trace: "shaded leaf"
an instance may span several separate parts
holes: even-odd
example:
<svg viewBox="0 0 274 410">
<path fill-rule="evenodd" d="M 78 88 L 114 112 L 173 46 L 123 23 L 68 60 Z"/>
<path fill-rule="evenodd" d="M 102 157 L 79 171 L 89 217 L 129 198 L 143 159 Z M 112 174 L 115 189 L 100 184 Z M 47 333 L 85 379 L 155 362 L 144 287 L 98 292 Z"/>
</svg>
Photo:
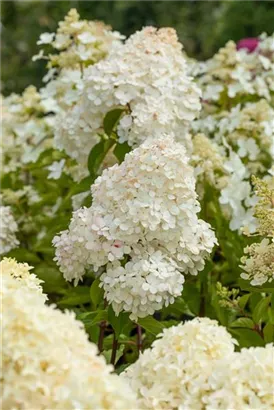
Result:
<svg viewBox="0 0 274 410">
<path fill-rule="evenodd" d="M 108 309 L 108 320 L 115 332 L 116 338 L 118 338 L 120 334 L 121 334 L 123 329 L 127 324 L 130 320 L 129 318 L 129 314 L 125 312 L 121 312 L 117 317 L 116 315 L 111 305 L 110 305 Z"/>
<path fill-rule="evenodd" d="M 67 290 L 65 295 L 58 303 L 58 305 L 63 306 L 74 306 L 87 303 L 90 302 L 90 288 L 86 286 L 81 286 Z"/>
<path fill-rule="evenodd" d="M 104 320 L 107 320 L 107 311 L 105 310 L 96 310 L 98 311 L 91 312 L 87 312 L 81 313 L 77 315 L 77 319 L 81 320 L 84 324 L 86 328 L 88 328 Z"/>
<path fill-rule="evenodd" d="M 103 296 L 104 292 L 102 288 L 99 287 L 100 281 L 97 277 L 93 282 L 90 288 L 90 297 L 92 302 L 95 307 L 97 307 L 99 303 L 103 300 Z"/>
<path fill-rule="evenodd" d="M 263 330 L 264 338 L 264 339 L 266 343 L 270 343 L 274 342 L 274 325 L 270 323 L 267 323 Z"/>
<path fill-rule="evenodd" d="M 260 301 L 256 306 L 253 312 L 252 316 L 255 323 L 259 323 L 260 321 L 264 320 L 267 315 L 267 311 L 270 303 L 270 296 L 260 300 Z"/>
<path fill-rule="evenodd" d="M 88 159 L 88 169 L 90 173 L 91 176 L 95 177 L 100 166 L 102 162 L 110 148 L 114 145 L 115 141 L 116 140 L 110 139 L 106 140 L 102 140 L 92 148 L 89 154 Z"/>
<path fill-rule="evenodd" d="M 253 330 L 245 328 L 237 329 L 231 329 L 229 330 L 232 335 L 238 340 L 240 348 L 245 347 L 250 347 L 255 346 L 253 347 L 260 346 L 264 346 L 264 341 L 260 336 L 258 333 Z"/>
<path fill-rule="evenodd" d="M 164 328 L 164 325 L 160 322 L 153 318 L 152 316 L 149 316 L 145 318 L 139 318 L 138 320 L 138 324 L 146 330 L 156 336 L 159 332 L 160 334 Z"/>
<path fill-rule="evenodd" d="M 105 133 L 110 137 L 111 137 L 112 132 L 116 126 L 122 114 L 125 110 L 125 108 L 123 107 L 118 107 L 120 108 L 116 108 L 108 112 L 105 116 L 103 121 L 103 125 Z"/>
<path fill-rule="evenodd" d="M 124 159 L 126 154 L 131 151 L 131 147 L 129 146 L 127 142 L 125 142 L 121 144 L 117 143 L 113 152 L 117 159 L 118 159 L 119 163 L 123 162 Z"/>
<path fill-rule="evenodd" d="M 249 318 L 242 317 L 237 319 L 230 324 L 231 327 L 240 328 L 247 328 L 252 329 L 254 328 L 254 324 L 253 320 Z"/>
<path fill-rule="evenodd" d="M 238 299 L 238 305 L 243 309 L 244 309 L 250 297 L 250 294 L 246 294 L 242 296 Z"/>
<path fill-rule="evenodd" d="M 35 268 L 35 273 L 40 279 L 44 281 L 42 284 L 43 289 L 45 293 L 51 293 L 64 294 L 67 290 L 68 284 L 61 273 L 57 268 L 53 266 L 49 266 L 45 263 L 39 265 L 39 266 Z"/>
</svg>

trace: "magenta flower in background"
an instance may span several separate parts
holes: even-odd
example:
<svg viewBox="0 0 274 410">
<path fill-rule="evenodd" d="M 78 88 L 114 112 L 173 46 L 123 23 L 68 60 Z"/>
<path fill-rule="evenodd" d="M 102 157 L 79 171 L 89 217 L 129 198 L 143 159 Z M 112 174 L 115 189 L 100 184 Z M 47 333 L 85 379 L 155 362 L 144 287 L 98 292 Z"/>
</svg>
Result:
<svg viewBox="0 0 274 410">
<path fill-rule="evenodd" d="M 237 42 L 237 50 L 244 48 L 248 50 L 249 52 L 253 52 L 257 47 L 259 43 L 259 39 L 255 37 L 251 37 L 253 38 L 247 38 L 241 39 L 241 40 Z"/>
</svg>

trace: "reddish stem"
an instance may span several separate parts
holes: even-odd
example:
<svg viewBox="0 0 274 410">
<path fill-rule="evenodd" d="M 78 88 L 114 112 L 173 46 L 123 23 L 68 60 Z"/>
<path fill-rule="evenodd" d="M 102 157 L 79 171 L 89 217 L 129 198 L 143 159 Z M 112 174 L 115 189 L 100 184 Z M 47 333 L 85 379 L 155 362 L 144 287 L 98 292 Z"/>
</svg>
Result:
<svg viewBox="0 0 274 410">
<path fill-rule="evenodd" d="M 117 349 L 118 347 L 118 341 L 115 336 L 115 333 L 113 333 L 113 340 L 112 349 L 111 360 L 111 364 L 115 365 Z"/>
</svg>

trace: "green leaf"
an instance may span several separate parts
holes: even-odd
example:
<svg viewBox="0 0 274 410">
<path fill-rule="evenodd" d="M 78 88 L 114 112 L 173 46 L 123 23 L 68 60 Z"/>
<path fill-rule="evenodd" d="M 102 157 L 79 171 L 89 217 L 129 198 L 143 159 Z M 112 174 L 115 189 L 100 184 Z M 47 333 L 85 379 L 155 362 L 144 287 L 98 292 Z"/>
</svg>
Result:
<svg viewBox="0 0 274 410">
<path fill-rule="evenodd" d="M 68 286 L 68 284 L 61 273 L 56 267 L 47 265 L 46 263 L 42 263 L 37 267 L 35 269 L 35 273 L 40 279 L 44 281 L 42 285 L 43 289 L 45 293 L 51 293 L 62 294 L 66 293 L 66 290 Z"/>
<path fill-rule="evenodd" d="M 250 293 L 249 293 L 247 294 L 246 294 L 242 296 L 238 299 L 238 305 L 243 309 L 244 309 L 250 297 Z"/>
<path fill-rule="evenodd" d="M 272 301 L 271 306 L 268 307 L 268 319 L 271 324 L 274 324 L 274 306 Z"/>
<path fill-rule="evenodd" d="M 199 313 L 201 299 L 200 296 L 200 292 L 197 287 L 196 283 L 185 283 L 184 286 L 182 294 L 183 299 L 184 299 L 187 304 L 187 305 L 193 314 L 198 315 Z"/>
<path fill-rule="evenodd" d="M 184 314 L 191 316 L 192 314 L 189 309 L 186 303 L 182 297 L 177 297 L 174 302 L 168 306 L 163 308 L 162 311 L 166 317 L 167 316 L 171 314 L 181 317 Z"/>
<path fill-rule="evenodd" d="M 240 348 L 245 347 L 250 347 L 255 346 L 253 347 L 260 346 L 264 346 L 264 341 L 260 336 L 258 333 L 253 330 L 245 328 L 237 329 L 229 329 L 230 333 L 238 340 L 240 347 Z"/>
<path fill-rule="evenodd" d="M 117 143 L 113 152 L 117 159 L 118 159 L 119 163 L 123 162 L 124 159 L 126 154 L 131 151 L 131 147 L 129 146 L 127 142 L 125 142 L 121 144 Z"/>
<path fill-rule="evenodd" d="M 273 283 L 267 283 L 261 286 L 252 286 L 249 281 L 243 279 L 239 279 L 237 282 L 241 289 L 244 290 L 252 292 L 264 293 L 265 292 L 270 293 L 274 293 L 274 288 Z"/>
<path fill-rule="evenodd" d="M 231 327 L 238 328 L 247 328 L 252 329 L 254 328 L 254 324 L 253 320 L 249 318 L 242 317 L 237 319 L 230 324 Z"/>
<path fill-rule="evenodd" d="M 34 253 L 24 248 L 18 248 L 14 249 L 7 254 L 8 257 L 14 258 L 18 261 L 16 262 L 25 262 L 31 264 L 29 265 L 41 262 L 41 259 Z"/>
<path fill-rule="evenodd" d="M 122 114 L 125 110 L 125 107 L 118 107 L 120 108 L 115 108 L 115 109 L 108 112 L 105 116 L 103 121 L 103 125 L 105 133 L 110 137 L 118 122 Z"/>
<path fill-rule="evenodd" d="M 121 312 L 117 317 L 116 315 L 111 305 L 110 305 L 108 309 L 108 320 L 115 332 L 116 338 L 118 338 L 120 334 L 121 334 L 123 329 L 127 324 L 130 320 L 129 318 L 129 314 L 125 312 Z"/>
<path fill-rule="evenodd" d="M 124 345 L 121 344 L 117 350 L 116 353 L 115 361 L 114 365 L 116 364 L 123 355 L 124 351 Z M 108 364 L 109 364 L 111 360 L 112 350 L 113 349 L 108 349 L 110 350 L 103 350 L 102 354 L 105 358 Z"/>
<path fill-rule="evenodd" d="M 100 281 L 97 277 L 93 282 L 90 288 L 90 297 L 92 302 L 95 307 L 97 307 L 99 303 L 103 300 L 103 296 L 104 292 L 102 288 L 99 287 Z"/>
<path fill-rule="evenodd" d="M 270 343 L 274 342 L 274 325 L 270 323 L 267 323 L 263 330 L 264 338 L 264 339 L 266 343 Z"/>
<path fill-rule="evenodd" d="M 84 304 L 90 302 L 90 288 L 87 286 L 81 286 L 67 290 L 65 295 L 58 303 L 58 305 L 63 306 L 74 306 Z"/>
<path fill-rule="evenodd" d="M 164 327 L 161 322 L 158 321 L 151 316 L 149 316 L 145 318 L 141 318 L 138 320 L 138 324 L 146 330 L 151 333 L 155 336 L 163 331 Z"/>
<path fill-rule="evenodd" d="M 86 328 L 88 328 L 102 321 L 107 320 L 107 311 L 105 310 L 96 310 L 98 311 L 91 312 L 87 312 L 81 313 L 77 315 L 77 319 L 81 320 L 84 324 Z"/>
<path fill-rule="evenodd" d="M 260 300 L 260 301 L 256 306 L 253 312 L 252 316 L 255 323 L 259 323 L 261 321 L 265 319 L 270 302 L 271 299 L 270 296 Z"/>
<path fill-rule="evenodd" d="M 114 145 L 115 141 L 116 140 L 110 139 L 106 140 L 102 140 L 92 148 L 89 154 L 88 159 L 88 168 L 91 176 L 95 177 L 101 164 L 110 148 Z"/>
</svg>

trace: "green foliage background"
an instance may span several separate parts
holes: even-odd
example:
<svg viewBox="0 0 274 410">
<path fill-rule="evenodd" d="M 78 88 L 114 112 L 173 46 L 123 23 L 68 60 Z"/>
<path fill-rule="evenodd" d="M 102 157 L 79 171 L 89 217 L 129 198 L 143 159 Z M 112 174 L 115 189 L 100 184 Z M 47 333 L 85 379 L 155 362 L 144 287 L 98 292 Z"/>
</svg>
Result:
<svg viewBox="0 0 274 410">
<path fill-rule="evenodd" d="M 20 92 L 31 83 L 39 87 L 44 71 L 44 62 L 32 63 L 31 58 L 37 51 L 36 41 L 42 32 L 55 31 L 57 24 L 72 7 L 76 7 L 82 18 L 102 20 L 128 36 L 145 25 L 170 26 L 175 28 L 189 55 L 201 59 L 209 58 L 229 39 L 236 41 L 244 37 L 256 36 L 265 31 L 269 34 L 273 33 L 274 12 L 273 1 L 196 1 L 192 0 L 182 1 L 86 1 L 55 1 L 51 0 L 39 1 L 19 1 L 2 1 L 2 90 L 5 95 L 14 92 Z"/>
</svg>

